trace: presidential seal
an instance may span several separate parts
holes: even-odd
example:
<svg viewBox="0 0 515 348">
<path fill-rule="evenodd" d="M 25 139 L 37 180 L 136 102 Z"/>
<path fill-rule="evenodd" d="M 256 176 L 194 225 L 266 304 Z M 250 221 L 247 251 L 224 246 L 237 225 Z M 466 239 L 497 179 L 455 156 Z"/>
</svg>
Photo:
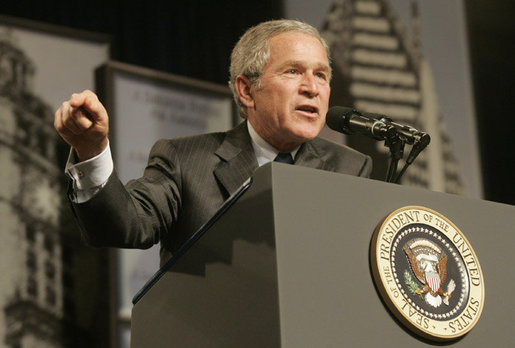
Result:
<svg viewBox="0 0 515 348">
<path fill-rule="evenodd" d="M 471 330 L 477 322 L 482 312 L 484 301 L 484 280 L 478 260 L 470 244 L 461 231 L 450 221 L 440 214 L 428 208 L 417 206 L 408 206 L 397 210 L 390 214 L 375 231 L 371 245 L 371 267 L 375 283 L 385 303 L 396 317 L 413 332 L 426 338 L 439 341 L 455 339 L 462 336 Z"/>
</svg>

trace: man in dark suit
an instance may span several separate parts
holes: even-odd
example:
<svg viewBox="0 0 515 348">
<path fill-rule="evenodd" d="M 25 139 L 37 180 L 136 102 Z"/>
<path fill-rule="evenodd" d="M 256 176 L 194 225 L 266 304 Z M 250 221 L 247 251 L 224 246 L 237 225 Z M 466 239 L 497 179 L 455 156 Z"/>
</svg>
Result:
<svg viewBox="0 0 515 348">
<path fill-rule="evenodd" d="M 257 167 L 272 160 L 278 155 L 289 157 L 297 165 L 360 176 L 369 176 L 371 169 L 371 159 L 347 147 L 330 142 L 317 137 L 324 125 L 329 101 L 331 72 L 328 47 L 315 28 L 301 22 L 289 20 L 268 21 L 248 30 L 237 43 L 231 56 L 230 85 L 241 116 L 247 120 L 228 132 L 157 141 L 151 151 L 148 164 L 143 177 L 130 182 L 124 187 L 116 175 L 110 155 L 108 136 L 108 115 L 95 94 L 90 91 L 75 94 L 56 111 L 55 128 L 72 149 L 66 173 L 72 178 L 72 190 L 70 194 L 74 210 L 86 239 L 91 245 L 101 246 L 146 248 L 161 242 L 161 263 L 165 262 L 220 206 L 253 172 Z"/>
</svg>

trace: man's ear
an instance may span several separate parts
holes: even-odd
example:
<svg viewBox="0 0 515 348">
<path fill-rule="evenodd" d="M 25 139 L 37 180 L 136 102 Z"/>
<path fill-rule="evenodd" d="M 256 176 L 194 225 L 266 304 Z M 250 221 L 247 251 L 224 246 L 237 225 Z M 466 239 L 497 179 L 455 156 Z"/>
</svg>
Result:
<svg viewBox="0 0 515 348">
<path fill-rule="evenodd" d="M 235 88 L 243 105 L 248 108 L 254 108 L 254 99 L 252 93 L 252 85 L 250 81 L 246 76 L 242 75 L 237 75 L 235 82 Z"/>
</svg>

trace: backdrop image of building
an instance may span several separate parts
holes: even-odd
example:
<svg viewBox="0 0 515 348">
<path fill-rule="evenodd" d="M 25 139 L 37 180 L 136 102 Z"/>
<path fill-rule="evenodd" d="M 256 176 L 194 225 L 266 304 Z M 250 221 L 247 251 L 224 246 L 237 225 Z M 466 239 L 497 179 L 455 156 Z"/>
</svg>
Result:
<svg viewBox="0 0 515 348">
<path fill-rule="evenodd" d="M 0 36 L 0 167 L 0 271 L 2 275 L 0 285 L 0 347 L 91 347 L 99 344 L 102 340 L 97 334 L 102 333 L 108 342 L 107 308 L 108 286 L 101 287 L 102 277 L 98 272 L 105 252 L 85 247 L 66 201 L 66 183 L 62 163 L 68 149 L 60 139 L 53 126 L 54 106 L 34 91 L 35 80 L 38 76 L 38 64 L 19 43 L 19 37 L 9 29 L 2 29 Z M 103 311 L 102 317 L 94 317 Z"/>
<path fill-rule="evenodd" d="M 53 114 L 50 106 L 31 92 L 32 78 L 36 70 L 32 61 L 5 36 L 0 41 L 0 155 L 2 168 L 0 172 L 2 185 L 0 189 L 0 220 L 2 224 L 0 231 L 0 266 L 3 270 L 0 290 L 0 341 L 8 347 L 59 347 L 61 338 L 61 323 L 63 315 L 62 253 L 60 224 L 62 187 L 56 179 L 60 174 L 57 164 L 57 135 L 52 126 Z"/>
<path fill-rule="evenodd" d="M 421 187 L 437 191 L 459 194 L 466 192 L 460 167 L 452 148 L 452 144 L 446 130 L 445 117 L 440 112 L 430 65 L 424 57 L 418 33 L 419 20 L 416 2 L 412 2 L 412 33 L 408 32 L 388 1 L 380 0 L 337 0 L 333 4 L 322 28 L 322 34 L 328 42 L 332 51 L 334 75 L 332 86 L 332 103 L 343 103 L 362 111 L 386 115 L 401 124 L 406 124 L 430 134 L 432 142 L 417 158 L 404 174 L 401 183 L 405 185 Z M 374 159 L 373 178 L 384 179 L 389 159 L 389 152 L 382 142 L 377 142 L 360 137 L 348 136 L 347 143 L 371 155 Z M 406 145 L 405 156 L 409 153 L 411 147 Z M 399 165 L 399 171 L 405 162 L 401 161 Z"/>
</svg>

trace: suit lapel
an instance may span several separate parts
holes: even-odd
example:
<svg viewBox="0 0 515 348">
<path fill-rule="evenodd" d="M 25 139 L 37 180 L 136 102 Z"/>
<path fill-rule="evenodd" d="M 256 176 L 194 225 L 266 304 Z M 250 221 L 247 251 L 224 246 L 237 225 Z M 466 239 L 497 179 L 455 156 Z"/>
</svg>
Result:
<svg viewBox="0 0 515 348">
<path fill-rule="evenodd" d="M 214 174 L 218 181 L 226 190 L 228 196 L 237 190 L 253 173 L 258 166 L 248 131 L 246 122 L 244 122 L 227 132 L 225 139 L 215 153 L 221 160 L 214 170 Z"/>
<path fill-rule="evenodd" d="M 252 145 L 246 122 L 244 121 L 233 129 L 228 131 L 225 139 L 215 153 L 221 160 L 214 170 L 214 174 L 220 184 L 225 188 L 228 196 L 234 192 L 252 175 L 258 166 Z M 306 167 L 325 170 L 334 170 L 334 165 L 324 160 L 322 155 L 317 148 L 315 141 L 309 141 L 301 145 L 296 155 L 295 164 Z"/>
<path fill-rule="evenodd" d="M 328 170 L 329 166 L 327 162 L 323 160 L 321 155 L 312 141 L 309 141 L 303 144 L 302 144 L 297 153 L 295 157 L 295 165 L 298 165 L 311 168 Z"/>
</svg>

